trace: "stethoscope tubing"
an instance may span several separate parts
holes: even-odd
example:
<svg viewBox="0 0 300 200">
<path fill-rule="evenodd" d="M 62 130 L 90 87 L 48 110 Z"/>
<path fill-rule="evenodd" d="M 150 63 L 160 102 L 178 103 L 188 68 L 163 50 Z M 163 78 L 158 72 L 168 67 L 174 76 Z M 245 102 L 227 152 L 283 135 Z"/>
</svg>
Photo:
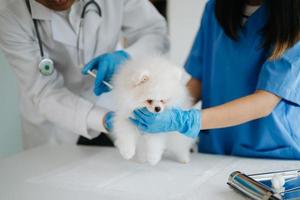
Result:
<svg viewBox="0 0 300 200">
<path fill-rule="evenodd" d="M 32 18 L 35 30 L 37 37 L 40 51 L 41 59 L 44 59 L 45 55 L 44 52 L 43 43 L 42 45 L 42 40 L 39 29 L 38 24 L 38 20 Z M 81 22 L 80 26 L 82 26 L 82 22 L 85 16 L 88 6 L 93 5 L 97 8 L 98 15 L 101 17 L 102 17 L 102 11 L 100 6 L 95 0 L 91 0 L 85 4 L 82 11 L 81 16 Z M 24 0 L 26 1 L 26 5 L 31 16 L 32 17 L 32 12 L 29 0 Z"/>
</svg>

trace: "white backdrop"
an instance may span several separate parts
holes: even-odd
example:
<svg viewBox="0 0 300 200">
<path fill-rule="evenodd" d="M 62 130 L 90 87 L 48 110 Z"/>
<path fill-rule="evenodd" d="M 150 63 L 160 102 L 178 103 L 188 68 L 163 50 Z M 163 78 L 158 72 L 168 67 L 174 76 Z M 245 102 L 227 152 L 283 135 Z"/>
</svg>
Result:
<svg viewBox="0 0 300 200">
<path fill-rule="evenodd" d="M 171 43 L 171 52 L 170 54 L 172 61 L 180 65 L 183 65 L 190 50 L 192 44 L 194 40 L 195 35 L 199 27 L 202 14 L 206 1 L 207 0 L 168 0 L 168 10 L 169 28 Z"/>
</svg>

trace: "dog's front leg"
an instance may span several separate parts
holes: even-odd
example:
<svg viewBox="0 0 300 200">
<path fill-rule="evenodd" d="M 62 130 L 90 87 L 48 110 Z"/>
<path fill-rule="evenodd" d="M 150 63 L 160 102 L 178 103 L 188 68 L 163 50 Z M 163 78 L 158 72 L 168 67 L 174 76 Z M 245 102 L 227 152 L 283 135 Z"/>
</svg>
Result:
<svg viewBox="0 0 300 200">
<path fill-rule="evenodd" d="M 144 139 L 145 139 L 146 147 L 146 153 L 147 161 L 152 165 L 156 165 L 161 159 L 166 146 L 165 143 L 165 136 L 163 135 L 146 135 Z"/>
<path fill-rule="evenodd" d="M 120 154 L 126 159 L 128 160 L 132 158 L 135 154 L 138 136 L 137 128 L 131 123 L 127 117 L 120 116 L 116 115 L 115 118 L 114 133 L 116 136 L 115 145 L 119 150 Z"/>
</svg>

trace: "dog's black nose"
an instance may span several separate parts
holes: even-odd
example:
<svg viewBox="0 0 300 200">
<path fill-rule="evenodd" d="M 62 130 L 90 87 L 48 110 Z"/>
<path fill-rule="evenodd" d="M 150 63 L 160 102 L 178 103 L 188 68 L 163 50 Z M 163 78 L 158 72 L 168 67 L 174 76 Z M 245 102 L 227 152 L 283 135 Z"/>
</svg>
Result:
<svg viewBox="0 0 300 200">
<path fill-rule="evenodd" d="M 160 112 L 161 110 L 161 108 L 159 107 L 155 107 L 155 112 Z"/>
</svg>

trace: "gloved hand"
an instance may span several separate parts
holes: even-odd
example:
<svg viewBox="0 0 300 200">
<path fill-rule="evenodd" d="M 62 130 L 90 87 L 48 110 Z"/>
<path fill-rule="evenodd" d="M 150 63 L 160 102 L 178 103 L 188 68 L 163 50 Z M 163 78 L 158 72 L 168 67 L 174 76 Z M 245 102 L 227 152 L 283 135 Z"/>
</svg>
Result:
<svg viewBox="0 0 300 200">
<path fill-rule="evenodd" d="M 87 75 L 89 70 L 91 71 L 96 70 L 97 70 L 97 74 L 96 79 L 94 85 L 94 94 L 98 96 L 105 92 L 108 92 L 110 89 L 102 82 L 104 81 L 109 82 L 116 71 L 117 71 L 121 64 L 123 64 L 128 58 L 129 60 L 129 55 L 124 51 L 116 51 L 116 52 L 104 54 L 95 58 L 92 60 L 86 65 L 84 67 L 82 70 L 82 74 Z"/>
<path fill-rule="evenodd" d="M 178 108 L 174 108 L 168 109 L 160 113 L 154 113 L 150 112 L 145 108 L 133 111 L 134 117 L 130 119 L 141 131 L 156 134 L 154 133 L 177 131 L 188 137 L 195 138 L 197 137 L 201 128 L 201 110 L 192 109 L 187 111 L 184 111 Z"/>
<path fill-rule="evenodd" d="M 108 112 L 104 117 L 103 121 L 104 127 L 108 130 L 106 131 L 111 132 L 113 128 L 113 121 L 115 114 L 115 113 L 111 111 L 112 112 Z"/>
</svg>

